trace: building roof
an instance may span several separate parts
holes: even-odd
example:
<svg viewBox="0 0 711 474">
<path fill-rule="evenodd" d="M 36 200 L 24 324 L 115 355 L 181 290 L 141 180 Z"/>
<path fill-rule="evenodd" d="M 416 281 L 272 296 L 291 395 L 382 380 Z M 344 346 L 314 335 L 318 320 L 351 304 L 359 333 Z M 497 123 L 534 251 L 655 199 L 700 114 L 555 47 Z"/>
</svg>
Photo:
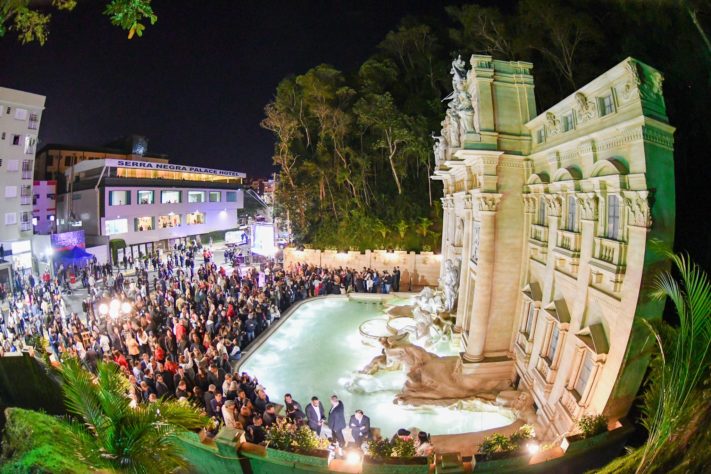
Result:
<svg viewBox="0 0 711 474">
<path fill-rule="evenodd" d="M 59 144 L 51 143 L 44 146 L 38 151 L 38 155 L 50 150 L 67 151 L 87 152 L 104 153 L 127 155 L 132 155 L 132 152 L 129 150 L 96 146 L 76 145 Z M 160 158 L 167 159 L 168 155 L 164 154 L 146 153 L 141 156 L 149 158 Z"/>
</svg>

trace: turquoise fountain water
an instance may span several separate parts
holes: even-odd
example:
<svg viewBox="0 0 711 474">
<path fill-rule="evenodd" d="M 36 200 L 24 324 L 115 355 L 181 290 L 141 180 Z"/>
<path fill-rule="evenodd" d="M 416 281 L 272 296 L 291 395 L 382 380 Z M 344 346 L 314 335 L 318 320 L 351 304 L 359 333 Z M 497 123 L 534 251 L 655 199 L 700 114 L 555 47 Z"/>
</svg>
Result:
<svg viewBox="0 0 711 474">
<path fill-rule="evenodd" d="M 366 321 L 376 318 L 385 318 L 382 304 L 353 301 L 343 297 L 330 297 L 304 303 L 292 313 L 274 333 L 243 362 L 239 370 L 256 376 L 274 402 L 283 403 L 283 395 L 289 391 L 304 407 L 315 394 L 322 401 L 326 410 L 330 408 L 329 397 L 335 393 L 343 401 L 346 411 L 346 422 L 356 409 L 362 409 L 371 419 L 372 426 L 381 428 L 383 436 L 391 436 L 400 428 L 416 428 L 435 434 L 454 434 L 472 432 L 505 426 L 513 422 L 515 418 L 492 408 L 492 412 L 440 407 L 408 407 L 393 404 L 393 397 L 405 383 L 405 374 L 400 372 L 381 372 L 373 376 L 356 373 L 380 353 L 380 349 L 363 344 L 359 332 L 359 326 Z M 451 351 L 446 344 L 440 344 L 437 349 L 438 355 L 451 355 Z"/>
</svg>

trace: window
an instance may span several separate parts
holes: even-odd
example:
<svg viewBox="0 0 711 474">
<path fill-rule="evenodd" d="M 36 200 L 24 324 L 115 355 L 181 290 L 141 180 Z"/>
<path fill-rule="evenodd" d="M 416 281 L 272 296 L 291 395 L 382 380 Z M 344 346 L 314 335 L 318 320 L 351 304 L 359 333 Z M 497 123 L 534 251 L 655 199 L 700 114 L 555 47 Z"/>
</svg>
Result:
<svg viewBox="0 0 711 474">
<path fill-rule="evenodd" d="M 607 199 L 607 216 L 606 237 L 615 240 L 619 240 L 620 218 L 620 210 L 619 197 L 615 195 L 610 195 Z"/>
<path fill-rule="evenodd" d="M 6 136 L 6 132 L 2 132 L 1 137 L 2 140 L 5 140 Z"/>
<path fill-rule="evenodd" d="M 5 190 L 4 197 L 7 198 L 13 198 L 17 197 L 17 186 L 5 186 Z"/>
<path fill-rule="evenodd" d="M 23 231 L 28 231 L 32 230 L 32 216 L 30 212 L 25 211 L 20 214 L 21 221 L 20 222 L 20 230 Z"/>
<path fill-rule="evenodd" d="M 150 190 L 140 190 L 137 192 L 138 204 L 154 204 L 154 191 Z"/>
<path fill-rule="evenodd" d="M 553 327 L 547 351 L 546 359 L 549 364 L 553 363 L 557 349 L 559 336 L 559 329 L 557 324 L 553 322 Z"/>
<path fill-rule="evenodd" d="M 25 120 L 27 119 L 28 111 L 29 110 L 21 108 L 17 108 L 15 109 L 14 118 L 17 120 Z"/>
<path fill-rule="evenodd" d="M 529 307 L 529 311 L 527 317 L 525 334 L 529 336 L 529 340 L 532 334 L 534 314 L 535 312 L 535 306 L 532 302 Z"/>
<path fill-rule="evenodd" d="M 15 171 L 15 172 L 19 170 L 19 161 L 17 160 L 8 160 L 7 163 L 7 171 Z"/>
<path fill-rule="evenodd" d="M 188 225 L 199 224 L 204 224 L 205 222 L 205 217 L 204 213 L 198 212 L 197 211 L 193 213 L 188 213 L 186 216 L 186 224 Z"/>
<path fill-rule="evenodd" d="M 16 134 L 13 134 L 12 137 L 12 145 L 19 146 L 20 144 L 20 140 L 21 136 Z"/>
<path fill-rule="evenodd" d="M 538 225 L 546 226 L 546 212 L 545 201 L 543 196 L 540 196 L 538 200 Z"/>
<path fill-rule="evenodd" d="M 127 190 L 122 190 L 118 191 L 109 191 L 109 206 L 113 206 L 130 205 L 131 203 L 131 192 Z"/>
<path fill-rule="evenodd" d="M 6 109 L 6 113 L 9 115 L 10 114 L 12 109 L 11 107 L 7 107 Z"/>
<path fill-rule="evenodd" d="M 188 191 L 188 203 L 201 203 L 205 202 L 205 192 L 203 191 Z"/>
<path fill-rule="evenodd" d="M 134 219 L 134 230 L 138 232 L 147 231 L 153 230 L 155 228 L 154 217 L 139 217 Z"/>
<path fill-rule="evenodd" d="M 577 223 L 577 204 L 575 196 L 571 195 L 567 199 L 566 229 L 570 231 L 576 231 Z"/>
<path fill-rule="evenodd" d="M 167 228 L 176 227 L 181 225 L 181 220 L 180 215 L 171 213 L 170 215 L 159 216 L 158 221 L 158 228 L 160 229 Z"/>
<path fill-rule="evenodd" d="M 181 191 L 161 191 L 161 203 L 164 204 L 181 203 Z"/>
<path fill-rule="evenodd" d="M 32 186 L 30 185 L 22 185 L 21 188 L 21 200 L 20 204 L 23 205 L 29 205 L 32 201 Z"/>
<path fill-rule="evenodd" d="M 536 143 L 538 144 L 543 143 L 545 139 L 545 134 L 543 126 L 536 131 Z"/>
<path fill-rule="evenodd" d="M 234 191 L 227 191 L 226 194 L 226 201 L 229 202 L 236 202 L 237 200 L 237 193 Z"/>
<path fill-rule="evenodd" d="M 577 379 L 574 385 L 574 390 L 581 398 L 589 380 L 593 367 L 593 362 L 587 351 L 583 352 L 583 357 Z"/>
<path fill-rule="evenodd" d="M 36 148 L 37 138 L 32 136 L 26 136 L 25 138 L 25 142 L 24 146 L 25 154 L 30 154 L 34 155 Z"/>
<path fill-rule="evenodd" d="M 14 211 L 10 213 L 5 213 L 5 225 L 13 225 L 17 224 L 17 215 Z"/>
<path fill-rule="evenodd" d="M 110 235 L 124 233 L 128 232 L 128 219 L 116 219 L 112 220 L 105 220 L 105 231 L 106 235 Z"/>
<path fill-rule="evenodd" d="M 600 116 L 608 115 L 614 112 L 614 106 L 612 94 L 609 94 L 603 97 L 598 98 L 598 105 Z"/>
<path fill-rule="evenodd" d="M 570 131 L 570 130 L 574 129 L 574 125 L 573 112 L 571 111 L 570 113 L 563 115 L 562 119 L 563 131 L 564 132 Z"/>
<path fill-rule="evenodd" d="M 39 125 L 39 118 L 38 114 L 32 113 L 29 117 L 28 128 L 33 130 L 37 130 Z"/>
<path fill-rule="evenodd" d="M 221 200 L 221 192 L 217 191 L 212 191 L 210 192 L 209 193 L 209 202 L 220 202 Z"/>
<path fill-rule="evenodd" d="M 32 179 L 33 177 L 33 160 L 23 160 L 22 163 L 22 179 Z"/>
</svg>

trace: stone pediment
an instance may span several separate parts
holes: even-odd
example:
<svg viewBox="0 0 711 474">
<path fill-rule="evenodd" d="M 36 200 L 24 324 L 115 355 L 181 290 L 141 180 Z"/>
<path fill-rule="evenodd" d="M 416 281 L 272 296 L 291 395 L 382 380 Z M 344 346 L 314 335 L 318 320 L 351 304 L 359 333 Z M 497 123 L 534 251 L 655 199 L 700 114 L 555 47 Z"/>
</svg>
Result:
<svg viewBox="0 0 711 474">
<path fill-rule="evenodd" d="M 535 282 L 531 282 L 523 288 L 523 293 L 533 301 L 541 301 L 542 297 L 542 293 L 541 288 L 539 284 Z"/>
<path fill-rule="evenodd" d="M 607 354 L 609 350 L 609 344 L 603 327 L 601 323 L 597 323 L 585 328 L 576 334 L 579 339 L 597 355 Z"/>
<path fill-rule="evenodd" d="M 564 299 L 559 299 L 547 305 L 544 309 L 548 313 L 561 324 L 570 324 L 570 313 L 566 303 Z"/>
</svg>

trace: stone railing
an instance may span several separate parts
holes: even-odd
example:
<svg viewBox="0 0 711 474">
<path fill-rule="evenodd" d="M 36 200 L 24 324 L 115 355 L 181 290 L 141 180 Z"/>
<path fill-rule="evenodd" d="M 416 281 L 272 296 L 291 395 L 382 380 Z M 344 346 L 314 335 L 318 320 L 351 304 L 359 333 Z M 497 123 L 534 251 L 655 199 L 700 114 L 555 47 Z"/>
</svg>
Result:
<svg viewBox="0 0 711 474">
<path fill-rule="evenodd" d="M 619 267 L 625 265 L 624 257 L 625 258 L 626 243 L 602 237 L 596 237 L 594 240 L 594 245 L 593 254 L 595 259 Z"/>
<path fill-rule="evenodd" d="M 530 239 L 542 243 L 548 243 L 548 227 L 543 225 L 535 224 L 531 224 L 531 230 Z"/>
</svg>

